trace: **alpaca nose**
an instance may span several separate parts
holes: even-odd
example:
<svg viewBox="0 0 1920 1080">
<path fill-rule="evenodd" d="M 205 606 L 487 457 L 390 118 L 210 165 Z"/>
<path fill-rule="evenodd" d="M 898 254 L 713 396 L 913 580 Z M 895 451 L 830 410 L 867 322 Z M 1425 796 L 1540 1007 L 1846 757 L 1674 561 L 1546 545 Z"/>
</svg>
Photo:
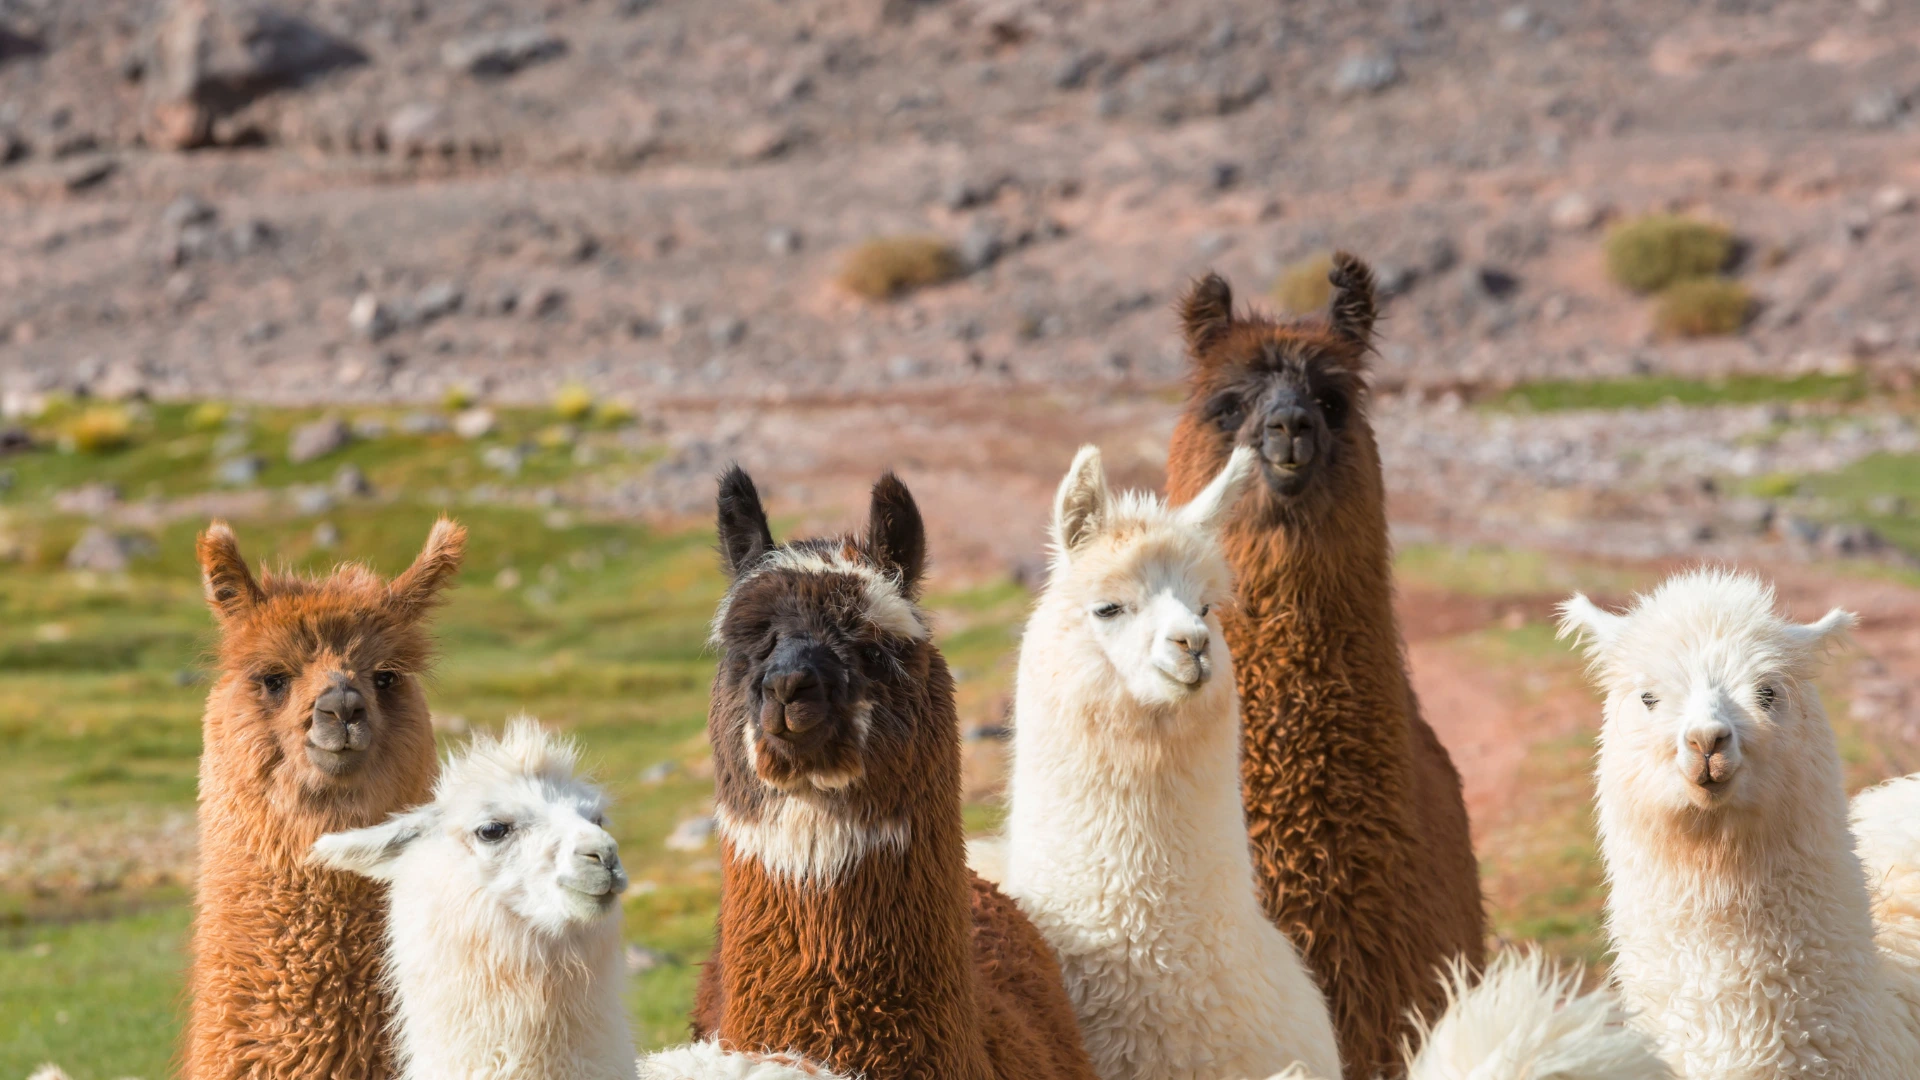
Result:
<svg viewBox="0 0 1920 1080">
<path fill-rule="evenodd" d="M 1689 747 L 1696 753 L 1705 758 L 1724 753 L 1731 741 L 1732 733 L 1728 726 L 1716 723 L 1694 727 L 1687 733 L 1686 740 Z"/>
<path fill-rule="evenodd" d="M 1315 450 L 1312 434 L 1312 416 L 1305 408 L 1297 404 L 1281 404 L 1267 414 L 1262 449 L 1263 456 L 1272 464 L 1279 466 L 1304 466 L 1312 460 Z"/>
<path fill-rule="evenodd" d="M 1207 650 L 1210 639 L 1209 630 L 1203 625 L 1197 625 L 1192 627 L 1175 630 L 1169 633 L 1169 640 L 1191 655 L 1197 658 L 1204 655 Z"/>
<path fill-rule="evenodd" d="M 309 741 L 321 749 L 336 753 L 348 750 L 365 750 L 370 743 L 365 701 L 359 692 L 353 688 L 344 673 L 335 673 L 329 677 L 331 685 L 315 700 L 309 732 Z"/>
<path fill-rule="evenodd" d="M 810 669 L 769 671 L 762 683 L 768 696 L 783 704 L 788 704 L 818 686 L 818 675 Z"/>
<path fill-rule="evenodd" d="M 620 863 L 617 843 L 609 836 L 604 835 L 581 842 L 576 848 L 576 855 L 583 861 L 600 866 L 610 871 L 619 869 Z"/>
<path fill-rule="evenodd" d="M 762 679 L 762 691 L 765 699 L 761 714 L 761 727 L 766 734 L 779 737 L 800 735 L 818 726 L 826 718 L 829 693 L 823 666 L 831 653 L 809 641 L 800 640 L 783 644 L 775 652 Z"/>
</svg>

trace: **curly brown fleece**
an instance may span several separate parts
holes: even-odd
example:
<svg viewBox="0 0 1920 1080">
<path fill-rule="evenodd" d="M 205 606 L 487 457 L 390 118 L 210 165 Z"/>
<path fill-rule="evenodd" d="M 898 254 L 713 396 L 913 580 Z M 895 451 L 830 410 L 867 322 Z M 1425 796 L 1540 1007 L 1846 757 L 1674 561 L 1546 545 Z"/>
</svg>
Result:
<svg viewBox="0 0 1920 1080">
<path fill-rule="evenodd" d="M 1224 539 L 1238 582 L 1238 604 L 1221 616 L 1237 675 L 1243 721 L 1242 791 L 1264 906 L 1274 922 L 1294 940 L 1328 992 L 1348 1079 L 1399 1074 L 1410 1009 L 1434 1017 L 1445 1001 L 1436 973 L 1454 956 L 1478 965 L 1484 958 L 1484 911 L 1458 773 L 1419 710 L 1407 677 L 1392 601 L 1390 555 L 1378 453 L 1366 412 L 1365 364 L 1375 315 L 1371 274 L 1360 261 L 1342 253 L 1332 268 L 1334 295 L 1328 316 L 1287 323 L 1234 313 L 1228 284 L 1212 275 L 1195 284 L 1181 305 L 1192 365 L 1190 397 L 1171 441 L 1167 489 L 1175 501 L 1190 499 L 1218 472 L 1236 443 L 1259 439 L 1257 416 L 1235 431 L 1218 402 L 1261 380 L 1288 380 L 1328 418 L 1317 473 L 1303 489 L 1285 495 L 1266 483 L 1245 497 Z"/>
<path fill-rule="evenodd" d="M 306 866 L 307 854 L 320 834 L 371 825 L 427 797 L 435 772 L 433 735 L 419 681 L 432 656 L 423 618 L 459 566 L 465 531 L 442 520 L 415 565 L 389 584 L 362 566 L 344 566 L 322 580 L 271 574 L 256 582 L 227 526 L 217 522 L 200 538 L 199 551 L 209 601 L 221 625 L 220 678 L 208 696 L 200 774 L 200 865 L 189 989 L 192 998 L 183 1051 L 183 1075 L 189 1079 L 310 1080 L 391 1077 L 388 997 L 382 985 L 386 902 L 383 887 L 358 875 Z M 315 700 L 342 681 L 362 695 L 366 707 L 361 764 L 334 774 L 321 767 L 307 745 Z"/>
</svg>

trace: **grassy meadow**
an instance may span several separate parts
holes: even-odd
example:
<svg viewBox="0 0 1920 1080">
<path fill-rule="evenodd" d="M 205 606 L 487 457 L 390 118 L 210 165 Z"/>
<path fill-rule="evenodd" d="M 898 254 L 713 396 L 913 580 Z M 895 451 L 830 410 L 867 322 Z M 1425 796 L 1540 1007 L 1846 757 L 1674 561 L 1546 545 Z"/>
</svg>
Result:
<svg viewBox="0 0 1920 1080">
<path fill-rule="evenodd" d="M 707 530 L 661 532 L 553 508 L 545 490 L 642 477 L 663 451 L 640 424 L 579 409 L 499 411 L 497 432 L 476 440 L 408 425 L 400 411 L 361 410 L 348 417 L 369 434 L 308 465 L 286 461 L 287 435 L 319 411 L 176 405 L 134 405 L 109 416 L 58 404 L 34 426 L 41 447 L 0 458 L 0 1080 L 55 1060 L 77 1080 L 168 1076 L 183 1008 L 181 980 L 189 918 L 195 778 L 212 624 L 199 595 L 192 540 L 209 515 L 229 515 L 250 560 L 319 571 L 342 559 L 364 559 L 389 575 L 405 567 L 442 509 L 470 526 L 466 571 L 437 621 L 445 655 L 428 690 L 445 742 L 526 711 L 581 738 L 588 766 L 614 797 L 614 828 L 634 883 L 625 901 L 627 937 L 661 959 L 631 981 L 630 1009 L 643 1046 L 682 1040 L 698 962 L 709 949 L 719 870 L 715 849 L 670 851 L 663 842 L 679 822 L 710 811 L 711 773 L 703 726 L 712 659 L 704 647 L 706 624 L 722 586 Z M 1589 815 L 1591 731 L 1534 747 L 1526 821 L 1490 824 L 1484 864 L 1498 932 L 1589 963 L 1601 960 L 1600 878 Z M 957 675 L 963 724 L 1000 723 L 1027 594 L 1008 581 L 931 597 L 941 642 Z M 1469 595 L 1535 595 L 1578 586 L 1616 593 L 1646 582 L 1611 567 L 1563 567 L 1538 554 L 1422 547 L 1400 553 L 1402 581 Z M 1542 673 L 1512 692 L 1545 695 L 1579 681 L 1578 663 L 1539 621 L 1467 633 L 1447 646 L 1473 662 Z M 1880 498 L 1892 489 L 1920 501 L 1920 471 L 1908 460 L 1871 459 L 1844 473 L 1803 481 L 1898 542 L 1920 546 L 1911 515 Z M 119 489 L 111 529 L 137 534 L 123 571 L 69 570 L 66 553 L 95 521 L 73 491 L 105 482 Z M 1540 390 L 1522 407 L 1561 408 L 1576 400 L 1688 396 L 1668 387 Z M 315 496 L 349 463 L 366 476 L 372 495 Z M 240 487 L 221 483 L 223 462 L 256 454 L 257 476 Z M 965 809 L 971 831 L 992 830 L 1001 811 L 987 798 Z M 1871 747 L 1842 730 L 1862 773 L 1884 766 Z M 1794 384 L 1785 396 L 1845 396 L 1847 387 Z"/>
</svg>

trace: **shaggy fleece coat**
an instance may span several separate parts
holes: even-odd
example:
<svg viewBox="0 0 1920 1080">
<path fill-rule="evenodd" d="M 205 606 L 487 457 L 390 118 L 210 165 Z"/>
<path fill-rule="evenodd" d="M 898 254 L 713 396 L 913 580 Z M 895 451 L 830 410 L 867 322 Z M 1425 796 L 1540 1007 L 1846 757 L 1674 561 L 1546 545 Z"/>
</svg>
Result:
<svg viewBox="0 0 1920 1080">
<path fill-rule="evenodd" d="M 1564 607 L 1563 633 L 1582 633 L 1606 701 L 1598 770 L 1599 833 L 1610 880 L 1607 921 L 1616 952 L 1614 981 L 1678 1073 L 1689 1080 L 1894 1080 L 1920 1075 L 1920 1023 L 1898 988 L 1904 973 L 1883 961 L 1875 943 L 1867 883 L 1851 836 L 1836 740 L 1812 683 L 1823 644 L 1852 624 L 1840 611 L 1810 626 L 1791 625 L 1775 615 L 1773 590 L 1750 576 L 1698 570 L 1671 579 L 1623 616 L 1606 613 L 1578 595 Z M 1684 733 L 1707 721 L 1728 724 L 1734 784 L 1712 799 L 1692 789 L 1676 755 Z"/>
<path fill-rule="evenodd" d="M 1180 522 L 1151 496 L 1126 495 L 1100 508 L 1099 533 L 1068 552 L 1058 538 L 1052 578 L 1026 627 L 1019 658 L 1006 887 L 1058 954 L 1089 1053 L 1103 1080 L 1213 1080 L 1265 1076 L 1299 1061 L 1318 1077 L 1338 1076 L 1339 1058 L 1326 1004 L 1289 940 L 1270 923 L 1257 901 L 1237 782 L 1238 716 L 1231 660 L 1214 624 L 1206 646 L 1211 675 L 1198 690 L 1171 706 L 1139 702 L 1089 631 L 1088 606 L 1110 596 L 1149 594 L 1169 581 L 1195 605 L 1231 599 L 1231 578 L 1211 533 Z M 1062 501 L 1088 459 L 1100 468 L 1089 447 L 1063 483 Z M 1232 494 L 1251 467 L 1243 460 Z"/>
</svg>

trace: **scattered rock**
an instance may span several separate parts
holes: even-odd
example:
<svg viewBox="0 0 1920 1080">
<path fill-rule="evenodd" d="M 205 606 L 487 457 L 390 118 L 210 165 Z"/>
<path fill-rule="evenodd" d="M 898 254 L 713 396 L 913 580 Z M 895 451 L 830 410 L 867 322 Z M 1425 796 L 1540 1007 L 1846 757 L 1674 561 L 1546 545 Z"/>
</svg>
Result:
<svg viewBox="0 0 1920 1080">
<path fill-rule="evenodd" d="M 452 281 L 441 280 L 431 283 L 422 289 L 413 300 L 413 315 L 420 323 L 427 323 L 459 311 L 464 301 L 464 291 Z"/>
<path fill-rule="evenodd" d="M 676 825 L 665 841 L 665 846 L 670 850 L 684 852 L 697 852 L 707 847 L 715 831 L 715 819 L 710 816 L 700 816 L 683 820 Z"/>
<path fill-rule="evenodd" d="M 0 168 L 25 160 L 31 153 L 31 145 L 15 131 L 0 127 Z"/>
<path fill-rule="evenodd" d="M 442 63 L 449 69 L 482 78 L 505 77 L 531 66 L 558 58 L 567 52 L 567 42 L 543 26 L 533 26 L 467 36 L 447 42 L 441 49 Z"/>
<path fill-rule="evenodd" d="M 330 549 L 337 546 L 342 538 L 337 526 L 330 521 L 322 521 L 317 523 L 312 533 L 312 542 L 315 547 L 323 550 Z"/>
<path fill-rule="evenodd" d="M 395 332 L 399 327 L 399 321 L 393 311 L 373 292 L 363 292 L 356 297 L 348 315 L 349 326 L 359 335 L 369 341 L 379 341 Z"/>
<path fill-rule="evenodd" d="M 24 427 L 16 425 L 0 426 L 0 456 L 4 456 L 33 450 L 36 445 L 30 431 Z"/>
<path fill-rule="evenodd" d="M 1605 208 L 1580 192 L 1569 192 L 1556 199 L 1548 209 L 1548 220 L 1554 229 L 1570 232 L 1578 232 L 1590 230 L 1599 224 L 1605 216 Z"/>
<path fill-rule="evenodd" d="M 114 533 L 100 526 L 90 526 L 82 534 L 68 553 L 64 564 L 71 570 L 104 573 L 120 573 L 126 571 L 133 559 L 154 552 L 153 542 L 142 536 Z"/>
<path fill-rule="evenodd" d="M 744 339 L 748 327 L 744 320 L 736 316 L 718 316 L 708 321 L 707 330 L 709 341 L 714 348 L 723 349 L 737 345 Z"/>
<path fill-rule="evenodd" d="M 1852 123 L 1857 127 L 1869 129 L 1883 129 L 1893 126 L 1907 109 L 1907 103 L 1898 92 L 1889 88 L 1879 88 L 1862 93 L 1854 102 L 1851 112 Z"/>
<path fill-rule="evenodd" d="M 493 433 L 497 425 L 496 417 L 492 410 L 482 407 L 474 407 L 462 411 L 454 418 L 452 426 L 455 433 L 466 439 L 473 440 L 482 438 Z"/>
<path fill-rule="evenodd" d="M 288 494 L 296 512 L 302 515 L 311 515 L 324 513 L 334 507 L 334 498 L 326 488 L 318 485 L 302 485 L 289 489 Z"/>
<path fill-rule="evenodd" d="M 1895 215 L 1911 212 L 1916 206 L 1915 196 L 1909 189 L 1895 185 L 1891 185 L 1879 189 L 1872 198 L 1872 207 L 1875 212 L 1882 215 Z"/>
<path fill-rule="evenodd" d="M 215 468 L 215 480 L 223 485 L 235 487 L 247 487 L 257 483 L 260 475 L 266 464 L 263 458 L 256 455 L 243 455 L 220 461 Z"/>
<path fill-rule="evenodd" d="M 449 426 L 446 420 L 437 414 L 416 411 L 404 414 L 398 424 L 399 430 L 405 434 L 418 436 L 434 434 L 448 430 Z"/>
<path fill-rule="evenodd" d="M 647 767 L 639 775 L 639 779 L 643 784 L 656 785 L 663 782 L 679 770 L 678 763 L 672 760 L 663 760 Z"/>
<path fill-rule="evenodd" d="M 775 255 L 791 255 L 797 253 L 802 245 L 802 239 L 798 231 L 790 227 L 777 226 L 768 230 L 765 241 L 768 253 Z"/>
<path fill-rule="evenodd" d="M 1490 266 L 1482 266 L 1475 272 L 1475 280 L 1480 290 L 1487 296 L 1497 300 L 1506 298 L 1518 290 L 1521 282 L 1517 276 L 1503 269 Z"/>
<path fill-rule="evenodd" d="M 210 224 L 218 218 L 220 212 L 214 205 L 192 194 L 182 194 L 174 199 L 163 212 L 161 222 L 163 227 L 174 234 L 192 226 Z"/>
<path fill-rule="evenodd" d="M 1054 87 L 1063 90 L 1071 90 L 1081 88 L 1105 60 L 1105 54 L 1097 50 L 1075 50 L 1069 54 L 1054 71 L 1052 79 Z"/>
<path fill-rule="evenodd" d="M 68 191 L 78 193 L 98 186 L 114 175 L 118 168 L 117 161 L 110 157 L 101 156 L 82 160 L 62 173 L 62 183 Z"/>
<path fill-rule="evenodd" d="M 988 268 L 998 259 L 1005 249 L 1000 222 L 990 217 L 979 217 L 971 222 L 961 236 L 956 249 L 965 272 L 977 272 Z"/>
<path fill-rule="evenodd" d="M 520 473 L 524 464 L 524 456 L 518 448 L 498 445 L 488 447 L 482 452 L 481 459 L 483 464 L 509 477 L 516 476 Z"/>
<path fill-rule="evenodd" d="M 328 416 L 296 428 L 289 438 L 288 458 L 291 463 L 300 464 L 315 460 L 338 451 L 349 443 L 352 436 L 348 425 L 338 416 Z"/>
<path fill-rule="evenodd" d="M 789 125 L 778 123 L 762 122 L 748 125 L 735 136 L 731 144 L 732 153 L 736 159 L 742 162 L 756 162 L 776 158 L 791 149 L 797 138 L 797 131 Z"/>
<path fill-rule="evenodd" d="M 172 0 L 162 15 L 144 72 L 153 114 L 149 140 L 169 150 L 193 148 L 215 142 L 215 120 L 236 111 L 267 92 L 304 83 L 334 69 L 364 63 L 367 58 L 357 47 L 273 6 L 253 0 Z"/>
<path fill-rule="evenodd" d="M 123 495 L 117 486 L 109 483 L 88 483 L 75 488 L 57 492 L 53 499 L 54 508 L 61 513 L 93 517 L 102 516 L 121 504 Z"/>
<path fill-rule="evenodd" d="M 673 959 L 666 954 L 641 945 L 628 943 L 624 954 L 627 971 L 630 976 L 642 974 L 673 963 Z"/>
<path fill-rule="evenodd" d="M 370 497 L 373 493 L 373 487 L 363 471 L 358 466 L 351 464 L 343 464 L 336 472 L 332 481 L 332 491 L 341 498 L 345 499 Z"/>
<path fill-rule="evenodd" d="M 1402 79 L 1402 72 L 1396 57 L 1389 51 L 1375 47 L 1346 55 L 1340 63 L 1332 79 L 1332 90 L 1339 96 L 1355 96 L 1376 93 L 1394 85 Z"/>
</svg>

